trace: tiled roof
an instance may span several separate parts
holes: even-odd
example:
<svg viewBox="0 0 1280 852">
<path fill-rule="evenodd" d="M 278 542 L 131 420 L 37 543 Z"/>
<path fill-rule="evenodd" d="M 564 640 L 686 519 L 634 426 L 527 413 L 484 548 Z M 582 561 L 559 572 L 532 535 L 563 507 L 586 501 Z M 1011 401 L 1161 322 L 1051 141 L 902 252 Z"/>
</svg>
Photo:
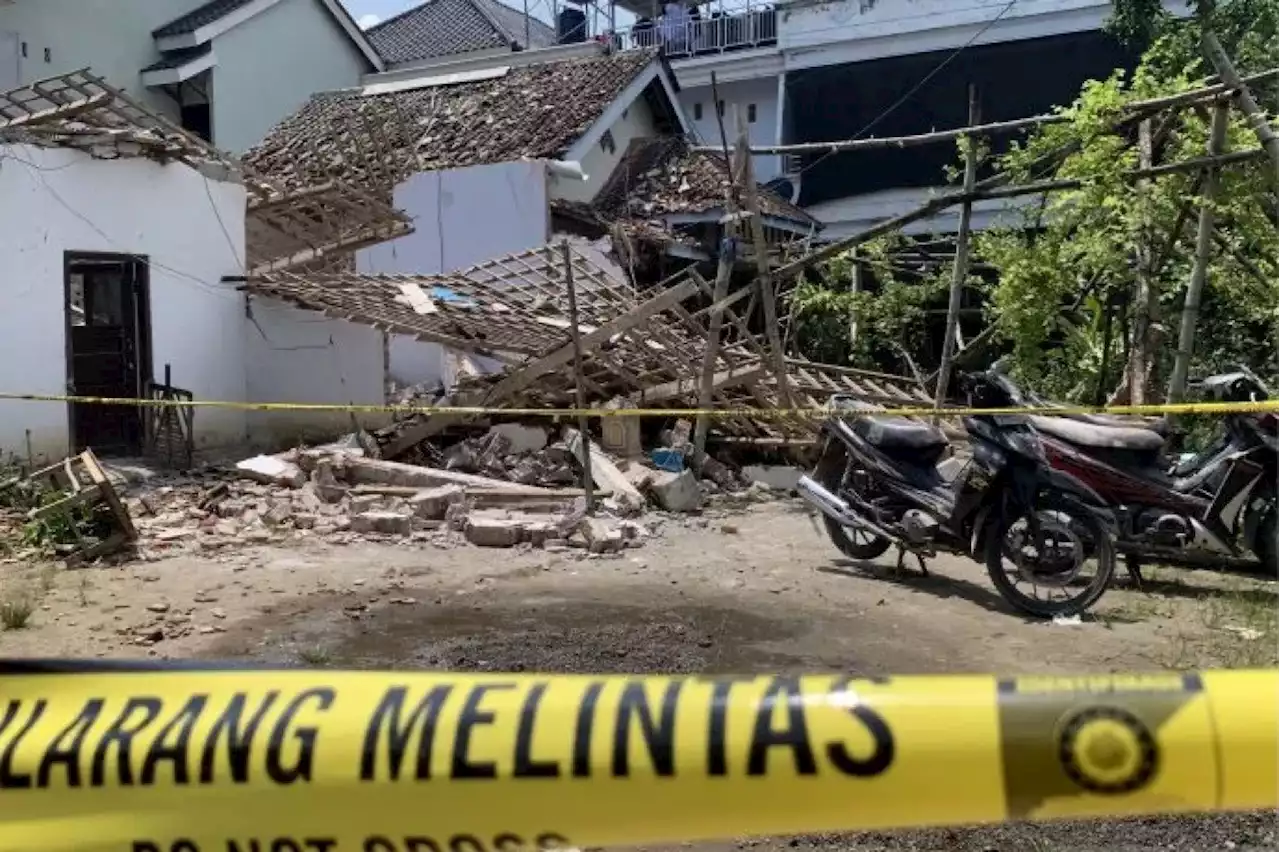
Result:
<svg viewBox="0 0 1280 852">
<path fill-rule="evenodd" d="M 187 34 L 216 21 L 240 8 L 249 4 L 253 0 L 210 0 L 192 11 L 153 31 L 153 38 L 162 38 Z"/>
<path fill-rule="evenodd" d="M 194 60 L 211 52 L 211 44 L 207 43 L 196 47 L 174 50 L 165 52 L 160 60 L 142 69 L 142 73 L 178 68 Z"/>
<path fill-rule="evenodd" d="M 307 186 L 339 177 L 388 188 L 416 172 L 533 158 L 557 158 L 579 138 L 641 73 L 658 60 L 655 51 L 630 51 L 516 67 L 499 77 L 367 96 L 355 89 L 316 94 L 301 110 L 272 129 L 264 141 L 243 155 L 247 165 L 290 186 Z"/>
<path fill-rule="evenodd" d="M 529 40 L 525 42 L 525 13 L 494 0 L 429 0 L 366 31 L 367 37 L 387 62 L 400 63 L 494 48 L 509 48 L 513 43 L 524 49 L 553 46 L 557 40 L 555 30 L 541 21 L 529 15 Z"/>
<path fill-rule="evenodd" d="M 730 182 L 725 159 L 719 155 L 693 151 L 684 140 L 676 137 L 635 139 L 592 205 L 606 218 L 613 220 L 641 219 L 650 220 L 674 214 L 722 213 L 725 207 L 725 192 Z M 819 224 L 811 216 L 762 185 L 757 192 L 763 215 L 789 220 L 805 227 Z"/>
</svg>

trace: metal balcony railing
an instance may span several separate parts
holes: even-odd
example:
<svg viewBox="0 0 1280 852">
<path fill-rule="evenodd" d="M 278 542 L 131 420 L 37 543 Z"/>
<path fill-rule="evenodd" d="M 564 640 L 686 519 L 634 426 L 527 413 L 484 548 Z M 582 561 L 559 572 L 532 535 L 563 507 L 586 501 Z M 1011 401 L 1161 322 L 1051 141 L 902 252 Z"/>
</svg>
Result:
<svg viewBox="0 0 1280 852">
<path fill-rule="evenodd" d="M 706 19 L 684 17 L 672 20 L 662 17 L 655 20 L 641 19 L 628 29 L 620 30 L 613 35 L 614 44 L 621 49 L 660 47 L 668 58 L 686 57 L 772 45 L 777 43 L 777 11 L 771 7 L 732 15 L 714 14 Z"/>
</svg>

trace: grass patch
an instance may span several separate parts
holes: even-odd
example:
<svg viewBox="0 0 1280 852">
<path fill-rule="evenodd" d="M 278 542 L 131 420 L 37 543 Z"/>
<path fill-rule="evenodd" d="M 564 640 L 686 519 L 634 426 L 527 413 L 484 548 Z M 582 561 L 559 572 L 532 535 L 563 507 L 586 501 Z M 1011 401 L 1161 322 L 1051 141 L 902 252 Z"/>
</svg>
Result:
<svg viewBox="0 0 1280 852">
<path fill-rule="evenodd" d="M 327 665 L 332 661 L 332 656 L 329 649 L 317 646 L 300 649 L 298 652 L 298 659 L 303 663 L 309 666 L 316 667 L 322 667 Z"/>
<path fill-rule="evenodd" d="M 1275 667 L 1280 660 L 1280 600 L 1273 589 L 1237 584 L 1222 590 L 1205 593 L 1191 603 L 1199 629 L 1192 633 L 1183 632 L 1178 637 L 1179 646 L 1169 664 L 1170 668 L 1185 669 L 1204 667 L 1245 668 Z"/>
<path fill-rule="evenodd" d="M 4 595 L 0 600 L 0 627 L 7 631 L 24 629 L 29 625 L 31 617 L 35 610 L 35 599 L 25 590 L 14 590 Z"/>
</svg>

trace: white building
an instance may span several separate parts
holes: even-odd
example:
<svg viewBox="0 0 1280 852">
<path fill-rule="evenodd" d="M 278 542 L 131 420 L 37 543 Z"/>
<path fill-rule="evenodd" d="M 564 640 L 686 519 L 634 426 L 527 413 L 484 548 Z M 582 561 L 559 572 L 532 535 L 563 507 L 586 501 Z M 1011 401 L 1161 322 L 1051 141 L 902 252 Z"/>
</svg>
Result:
<svg viewBox="0 0 1280 852">
<path fill-rule="evenodd" d="M 353 85 L 367 72 L 383 70 L 383 61 L 338 0 L 0 0 L 0 91 L 91 66 L 108 83 L 226 151 L 241 152 L 260 139 L 281 118 L 298 108 L 313 92 Z"/>
<path fill-rule="evenodd" d="M 721 112 L 732 145 L 734 108 L 746 112 L 752 145 L 778 145 L 909 134 L 966 125 L 968 84 L 978 87 L 984 122 L 1035 115 L 1074 98 L 1085 79 L 1104 77 L 1135 58 L 1101 31 L 1111 11 L 1111 0 L 786 0 L 770 4 L 714 0 L 685 9 L 653 0 L 618 0 L 617 6 L 640 18 L 613 38 L 624 49 L 662 44 L 680 87 L 680 99 L 704 144 L 721 145 L 716 113 Z M 943 181 L 943 167 L 956 161 L 954 142 L 910 149 L 808 156 L 757 156 L 756 173 L 761 180 L 778 179 L 778 188 L 827 225 L 823 237 L 836 238 L 915 207 Z M 998 207 L 979 203 L 974 226 L 984 227 Z M 954 228 L 953 216 L 916 225 L 920 230 Z M 1168 11 L 1186 13 L 1182 0 L 1166 0 Z M 710 84 L 714 71 L 722 104 L 718 108 Z"/>
</svg>

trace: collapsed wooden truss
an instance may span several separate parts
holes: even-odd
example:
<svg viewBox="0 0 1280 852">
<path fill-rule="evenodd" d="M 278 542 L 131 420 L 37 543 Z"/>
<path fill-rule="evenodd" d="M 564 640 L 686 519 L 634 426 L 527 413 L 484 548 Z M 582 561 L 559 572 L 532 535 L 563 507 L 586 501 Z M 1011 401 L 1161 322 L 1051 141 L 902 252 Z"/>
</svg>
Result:
<svg viewBox="0 0 1280 852">
<path fill-rule="evenodd" d="M 499 374 L 467 379 L 453 393 L 455 405 L 494 407 L 565 407 L 572 404 L 574 393 L 573 359 L 564 256 L 568 256 L 577 295 L 578 329 L 585 361 L 580 379 L 596 405 L 620 398 L 638 407 L 689 407 L 697 404 L 712 312 L 717 308 L 723 316 L 711 385 L 713 401 L 718 407 L 759 409 L 761 416 L 728 418 L 716 424 L 726 434 L 750 437 L 802 437 L 811 435 L 817 422 L 809 417 L 774 416 L 782 401 L 764 343 L 765 335 L 749 325 L 753 289 L 740 289 L 713 303 L 712 286 L 691 268 L 643 293 L 606 271 L 578 249 L 548 246 L 493 260 L 444 276 L 373 276 L 350 274 L 275 273 L 258 276 L 244 286 L 249 292 L 471 354 L 496 358 L 508 366 Z M 929 400 L 919 383 L 887 374 L 787 358 L 788 379 L 795 406 L 817 407 L 835 394 L 847 394 L 878 405 L 922 405 Z M 421 415 L 398 423 L 381 435 L 383 455 L 394 457 L 466 418 L 444 415 Z"/>
<path fill-rule="evenodd" d="M 102 158 L 144 156 L 164 162 L 179 161 L 199 170 L 205 177 L 242 182 L 249 196 L 246 212 L 246 264 L 249 274 L 303 267 L 324 259 L 348 256 L 358 249 L 412 232 L 410 219 L 392 207 L 387 198 L 336 180 L 314 187 L 290 188 L 255 173 L 234 156 L 221 151 L 95 76 L 86 68 L 41 80 L 0 94 L 0 144 L 12 143 L 76 148 Z"/>
</svg>

